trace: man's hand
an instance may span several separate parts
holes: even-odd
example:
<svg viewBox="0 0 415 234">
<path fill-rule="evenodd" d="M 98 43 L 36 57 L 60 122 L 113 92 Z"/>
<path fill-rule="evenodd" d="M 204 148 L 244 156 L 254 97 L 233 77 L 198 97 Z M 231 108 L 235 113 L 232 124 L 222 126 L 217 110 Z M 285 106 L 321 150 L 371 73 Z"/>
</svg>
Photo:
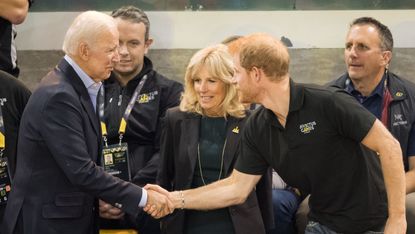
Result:
<svg viewBox="0 0 415 234">
<path fill-rule="evenodd" d="M 101 218 L 110 219 L 120 219 L 124 216 L 124 212 L 121 210 L 101 200 L 99 200 L 99 214 Z"/>
<path fill-rule="evenodd" d="M 149 214 L 154 218 L 158 219 L 170 214 L 174 211 L 174 207 L 172 203 L 169 199 L 169 192 L 166 190 L 157 185 L 147 185 L 143 188 L 147 190 L 148 199 L 147 197 L 147 203 L 143 210 Z"/>
<path fill-rule="evenodd" d="M 148 190 L 153 190 L 159 193 L 166 195 L 172 204 L 174 209 L 181 208 L 179 209 L 183 209 L 182 199 L 178 191 L 174 191 L 170 192 L 157 185 L 151 184 L 147 184 L 144 188 Z M 149 212 L 152 212 L 154 210 L 149 210 Z"/>
<path fill-rule="evenodd" d="M 401 215 L 398 217 L 389 217 L 387 220 L 386 225 L 384 230 L 384 234 L 406 234 L 407 224 L 405 216 L 406 215 Z"/>
</svg>

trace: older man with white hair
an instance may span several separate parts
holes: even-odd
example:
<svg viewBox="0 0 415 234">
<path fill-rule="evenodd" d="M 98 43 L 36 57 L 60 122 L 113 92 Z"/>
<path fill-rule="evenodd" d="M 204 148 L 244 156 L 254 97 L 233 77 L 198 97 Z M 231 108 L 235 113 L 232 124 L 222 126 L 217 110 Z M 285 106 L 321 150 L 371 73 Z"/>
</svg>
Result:
<svg viewBox="0 0 415 234">
<path fill-rule="evenodd" d="M 18 145 L 17 166 L 15 176 L 12 182 L 12 190 L 6 209 L 5 219 L 1 229 L 1 233 L 92 233 L 97 232 L 96 218 L 98 218 L 96 206 L 99 198 L 130 214 L 138 213 L 140 207 L 151 205 L 162 212 L 170 212 L 167 198 L 153 191 L 147 191 L 133 184 L 125 182 L 106 173 L 99 165 L 101 161 L 101 134 L 99 122 L 96 112 L 96 98 L 102 81 L 108 78 L 114 66 L 119 59 L 117 50 L 119 37 L 116 24 L 112 17 L 95 11 L 87 11 L 78 16 L 67 31 L 63 45 L 63 49 L 66 54 L 56 67 L 43 79 L 27 105 L 22 118 Z"/>
</svg>

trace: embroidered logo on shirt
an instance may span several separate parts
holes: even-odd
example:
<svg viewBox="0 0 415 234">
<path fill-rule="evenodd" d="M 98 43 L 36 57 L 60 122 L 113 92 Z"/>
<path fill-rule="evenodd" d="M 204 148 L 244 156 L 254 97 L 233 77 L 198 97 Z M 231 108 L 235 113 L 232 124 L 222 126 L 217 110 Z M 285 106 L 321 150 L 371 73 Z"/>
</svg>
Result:
<svg viewBox="0 0 415 234">
<path fill-rule="evenodd" d="M 307 134 L 311 132 L 313 129 L 314 131 L 314 126 L 316 126 L 316 122 L 314 120 L 313 122 L 305 123 L 307 124 L 302 124 L 300 125 L 300 129 L 303 134 Z"/>
<path fill-rule="evenodd" d="M 398 97 L 402 97 L 403 95 L 403 93 L 401 92 L 397 92 L 395 95 Z"/>
<path fill-rule="evenodd" d="M 158 91 L 152 91 L 154 92 L 146 93 L 142 94 L 138 96 L 137 100 L 140 104 L 147 103 L 155 99 L 155 96 L 158 95 Z"/>
<path fill-rule="evenodd" d="M 239 132 L 239 127 L 237 126 L 234 128 L 233 128 L 232 132 L 238 134 Z"/>
<path fill-rule="evenodd" d="M 5 106 L 3 105 L 7 102 L 7 98 L 0 98 L 0 105 L 3 106 Z"/>
<path fill-rule="evenodd" d="M 401 125 L 405 125 L 407 124 L 407 120 L 404 120 L 403 116 L 404 117 L 402 114 L 394 114 L 393 117 L 394 117 L 392 125 L 395 126 Z"/>
</svg>

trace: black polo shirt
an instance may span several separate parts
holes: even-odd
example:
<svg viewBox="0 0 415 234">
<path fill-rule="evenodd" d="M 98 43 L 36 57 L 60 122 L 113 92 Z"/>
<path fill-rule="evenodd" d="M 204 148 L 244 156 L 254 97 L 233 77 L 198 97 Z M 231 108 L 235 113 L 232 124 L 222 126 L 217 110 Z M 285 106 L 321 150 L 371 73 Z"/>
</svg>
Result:
<svg viewBox="0 0 415 234">
<path fill-rule="evenodd" d="M 2 109 L 3 119 L 5 127 L 6 147 L 4 152 L 7 157 L 9 162 L 12 175 L 14 175 L 16 163 L 17 135 L 18 136 L 19 125 L 22 114 L 28 100 L 31 94 L 31 92 L 26 88 L 22 82 L 16 79 L 9 74 L 5 72 L 0 70 L 0 105 Z"/>
<path fill-rule="evenodd" d="M 243 134 L 241 154 L 235 168 L 239 171 L 245 173 L 259 175 L 264 173 L 270 164 L 287 183 L 311 195 L 309 203 L 310 207 L 309 218 L 322 224 L 338 232 L 349 233 L 366 231 L 384 224 L 387 217 L 387 209 L 386 194 L 379 160 L 375 153 L 360 144 L 377 119 L 343 90 L 327 90 L 316 86 L 296 84 L 290 80 L 290 104 L 285 129 L 279 122 L 273 112 L 263 107 L 250 116 Z"/>
<path fill-rule="evenodd" d="M 3 118 L 5 131 L 5 146 L 4 155 L 7 157 L 10 171 L 13 177 L 16 167 L 16 158 L 17 142 L 19 126 L 20 121 L 23 111 L 28 100 L 30 95 L 30 91 L 23 85 L 23 83 L 16 79 L 11 75 L 5 72 L 0 70 L 0 107 L 2 111 Z M 6 206 L 2 205 L 0 208 L 0 223 L 3 219 L 4 212 Z"/>
</svg>

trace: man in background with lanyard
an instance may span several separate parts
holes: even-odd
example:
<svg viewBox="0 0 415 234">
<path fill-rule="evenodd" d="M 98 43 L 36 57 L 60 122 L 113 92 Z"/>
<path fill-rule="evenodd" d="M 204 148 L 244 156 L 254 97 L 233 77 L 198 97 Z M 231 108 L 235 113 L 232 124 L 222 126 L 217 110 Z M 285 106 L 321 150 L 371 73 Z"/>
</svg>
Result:
<svg viewBox="0 0 415 234">
<path fill-rule="evenodd" d="M 148 17 L 142 10 L 132 6 L 124 6 L 114 11 L 112 15 L 117 21 L 120 38 L 119 53 L 120 61 L 115 67 L 115 71 L 104 84 L 105 90 L 99 96 L 101 124 L 103 128 L 105 146 L 103 154 L 103 164 L 108 172 L 125 180 L 129 180 L 142 187 L 148 183 L 155 183 L 159 160 L 159 148 L 161 119 L 167 109 L 178 105 L 180 101 L 180 96 L 183 89 L 180 83 L 170 80 L 159 74 L 154 70 L 151 60 L 145 56 L 153 40 L 149 36 L 150 23 Z M 160 232 L 159 222 L 153 219 L 144 212 L 135 217 L 127 217 L 119 210 L 101 201 L 100 206 L 100 216 L 105 219 L 101 221 L 101 228 L 118 229 L 134 228 L 139 230 L 139 234 L 156 234 Z M 105 108 L 102 104 L 105 98 Z"/>
<path fill-rule="evenodd" d="M 22 114 L 31 93 L 21 82 L 6 72 L 0 70 L 0 223 L 2 221 L 9 194 L 10 190 L 11 181 L 15 171 L 16 165 L 16 157 L 17 141 L 19 125 Z"/>
<path fill-rule="evenodd" d="M 375 19 L 367 17 L 364 17 L 353 20 L 346 38 L 345 53 L 345 61 L 348 69 L 347 73 L 331 83 L 331 86 L 344 89 L 358 100 L 362 105 L 379 119 L 389 130 L 392 134 L 400 143 L 402 149 L 406 175 L 406 203 L 407 233 L 411 234 L 415 234 L 415 110 L 415 84 L 392 73 L 387 69 L 392 58 L 393 40 L 392 35 L 388 27 L 384 25 Z"/>
</svg>

